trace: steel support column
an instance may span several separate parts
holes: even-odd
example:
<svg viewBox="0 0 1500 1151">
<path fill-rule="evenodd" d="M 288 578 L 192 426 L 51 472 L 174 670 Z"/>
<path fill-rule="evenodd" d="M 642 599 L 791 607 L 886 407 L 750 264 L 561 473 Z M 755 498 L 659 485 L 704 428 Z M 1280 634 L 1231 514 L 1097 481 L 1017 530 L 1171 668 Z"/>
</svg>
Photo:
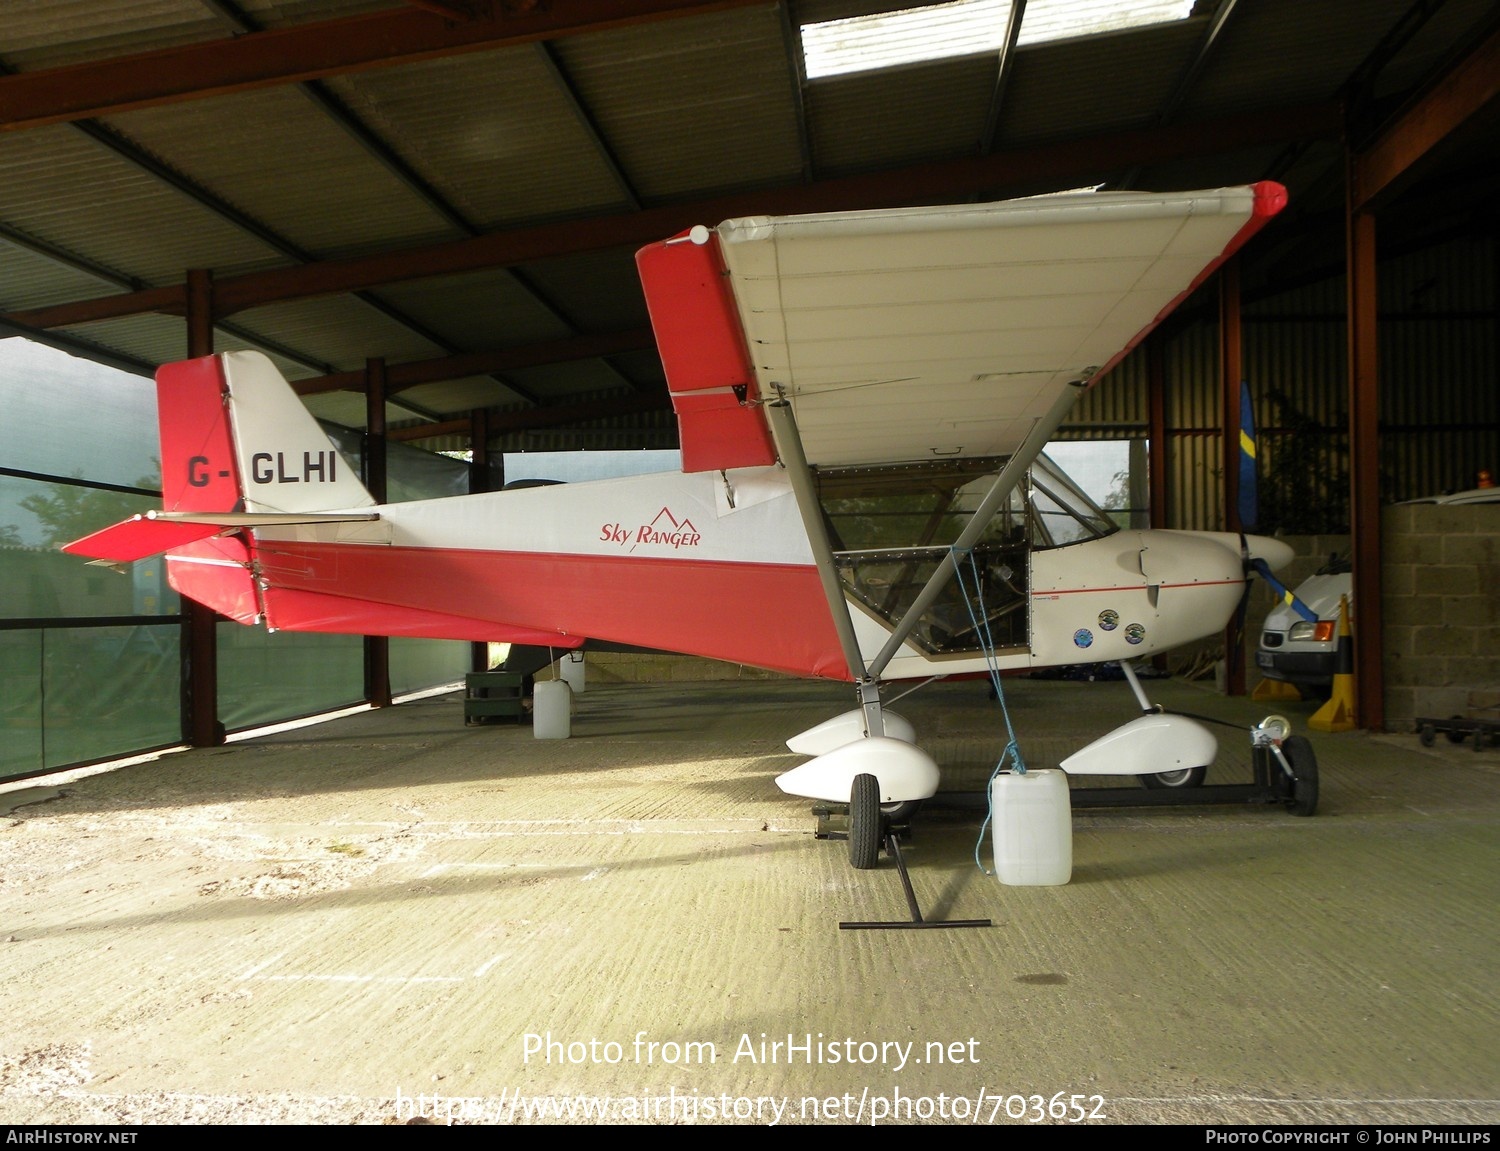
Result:
<svg viewBox="0 0 1500 1151">
<path fill-rule="evenodd" d="M 1167 416 L 1167 377 L 1165 347 L 1166 339 L 1160 330 L 1154 330 L 1145 341 L 1145 355 L 1148 396 L 1148 528 L 1155 529 L 1170 528 L 1167 482 L 1171 448 Z M 1159 673 L 1167 670 L 1166 655 L 1158 654 L 1152 658 L 1152 665 Z"/>
<path fill-rule="evenodd" d="M 1351 628 L 1354 639 L 1356 722 L 1368 731 L 1384 729 L 1383 627 L 1379 487 L 1379 433 L 1377 355 L 1376 218 L 1372 213 L 1353 209 L 1352 202 L 1347 221 L 1350 450 L 1350 511 L 1354 604 Z"/>
<path fill-rule="evenodd" d="M 1239 392 L 1243 371 L 1239 258 L 1232 258 L 1224 264 L 1219 274 L 1219 354 L 1221 402 L 1222 477 L 1221 490 L 1224 530 L 1235 532 L 1244 531 L 1239 512 Z M 1246 690 L 1244 656 L 1246 641 L 1242 633 L 1243 619 L 1237 612 L 1225 630 L 1226 688 L 1230 696 L 1244 695 Z"/>
<path fill-rule="evenodd" d="M 181 644 L 182 666 L 182 714 L 184 739 L 194 747 L 218 746 L 224 742 L 224 730 L 217 717 L 217 612 L 195 601 L 185 600 Z M 186 285 L 187 355 L 192 358 L 213 354 L 214 341 L 214 306 L 212 273 L 204 269 L 188 270 Z"/>
<path fill-rule="evenodd" d="M 480 407 L 471 411 L 469 433 L 471 452 L 469 476 L 469 489 L 472 494 L 491 490 L 489 439 L 489 411 Z M 489 669 L 489 646 L 487 642 L 477 641 L 471 644 L 470 669 L 478 673 Z M 503 456 L 500 481 L 503 487 Z"/>
<path fill-rule="evenodd" d="M 1170 445 L 1168 437 L 1166 395 L 1166 372 L 1163 336 L 1154 331 L 1146 340 L 1145 349 L 1148 395 L 1149 526 L 1154 529 L 1168 527 L 1167 481 Z"/>
<path fill-rule="evenodd" d="M 387 501 L 387 465 L 385 403 L 386 397 L 386 365 L 383 358 L 371 358 L 366 360 L 365 379 L 366 410 L 365 485 L 378 505 Z M 364 636 L 366 701 L 374 707 L 386 707 L 392 704 L 389 659 L 389 638 L 385 636 Z"/>
</svg>

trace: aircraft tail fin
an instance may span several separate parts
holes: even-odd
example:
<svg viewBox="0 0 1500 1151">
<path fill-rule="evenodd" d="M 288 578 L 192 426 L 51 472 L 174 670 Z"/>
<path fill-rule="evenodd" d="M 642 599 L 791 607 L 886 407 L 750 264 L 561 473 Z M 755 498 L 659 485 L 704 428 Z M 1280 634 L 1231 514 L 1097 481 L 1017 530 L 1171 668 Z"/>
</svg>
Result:
<svg viewBox="0 0 1500 1151">
<path fill-rule="evenodd" d="M 162 366 L 157 375 L 163 478 L 163 503 L 165 512 L 227 512 L 302 513 L 368 507 L 374 504 L 352 465 L 341 455 L 272 363 L 259 352 L 232 352 Z"/>
<path fill-rule="evenodd" d="M 64 551 L 118 565 L 169 551 L 168 576 L 177 590 L 240 622 L 252 622 L 263 617 L 262 599 L 250 575 L 248 545 L 236 534 L 244 529 L 379 518 L 372 499 L 353 467 L 339 452 L 271 362 L 258 352 L 235 352 L 164 365 L 157 375 L 164 510 L 137 516 L 64 546 Z"/>
</svg>

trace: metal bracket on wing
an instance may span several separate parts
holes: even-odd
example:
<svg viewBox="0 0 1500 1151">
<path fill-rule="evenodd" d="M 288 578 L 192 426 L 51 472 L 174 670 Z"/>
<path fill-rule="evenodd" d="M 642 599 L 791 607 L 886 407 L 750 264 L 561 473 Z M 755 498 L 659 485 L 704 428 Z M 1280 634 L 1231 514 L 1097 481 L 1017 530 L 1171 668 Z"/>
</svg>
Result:
<svg viewBox="0 0 1500 1151">
<path fill-rule="evenodd" d="M 966 552 L 977 543 L 996 512 L 1018 484 L 1086 387 L 1086 381 L 1078 380 L 1066 386 L 1045 414 L 1038 419 L 1019 448 L 1001 470 L 948 553 L 939 564 L 903 616 L 881 650 L 866 667 L 867 676 L 878 678 L 926 612 L 935 602 L 955 573 L 956 555 Z"/>
</svg>

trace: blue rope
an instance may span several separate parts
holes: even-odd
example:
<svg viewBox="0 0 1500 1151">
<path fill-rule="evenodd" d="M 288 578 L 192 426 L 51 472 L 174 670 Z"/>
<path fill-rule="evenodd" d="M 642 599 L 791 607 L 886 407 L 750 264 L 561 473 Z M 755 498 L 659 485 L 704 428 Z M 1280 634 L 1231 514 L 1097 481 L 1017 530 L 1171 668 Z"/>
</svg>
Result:
<svg viewBox="0 0 1500 1151">
<path fill-rule="evenodd" d="M 1016 736 L 1005 698 L 995 646 L 989 624 L 988 612 L 984 609 L 982 585 L 972 549 L 951 548 L 955 573 L 962 598 L 985 658 L 993 689 L 1002 709 L 1008 741 L 991 773 L 986 787 L 987 811 L 976 841 L 974 855 L 976 864 L 986 876 L 994 875 L 982 862 L 982 844 L 993 818 L 993 784 L 996 776 L 1006 769 L 1023 776 L 1027 770 Z M 974 586 L 972 599 L 964 580 L 964 565 L 965 559 L 971 569 Z M 974 602 L 979 604 L 980 612 L 976 617 Z"/>
</svg>

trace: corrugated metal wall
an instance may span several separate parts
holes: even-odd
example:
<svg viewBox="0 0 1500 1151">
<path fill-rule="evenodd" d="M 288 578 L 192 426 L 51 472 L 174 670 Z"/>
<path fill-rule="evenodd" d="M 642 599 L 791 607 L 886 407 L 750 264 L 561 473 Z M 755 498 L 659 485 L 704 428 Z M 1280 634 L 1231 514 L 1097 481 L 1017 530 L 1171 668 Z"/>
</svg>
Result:
<svg viewBox="0 0 1500 1151">
<path fill-rule="evenodd" d="M 1497 250 L 1494 236 L 1476 236 L 1385 259 L 1380 265 L 1381 495 L 1387 503 L 1474 486 L 1479 468 L 1500 471 L 1500 322 L 1496 313 Z M 1315 535 L 1348 531 L 1347 354 L 1344 281 L 1341 276 L 1279 292 L 1247 291 L 1243 314 L 1244 361 L 1259 433 L 1263 529 Z M 1190 530 L 1222 529 L 1221 417 L 1217 324 L 1199 303 L 1200 317 L 1162 338 L 1168 435 L 1168 527 Z M 1141 347 L 1081 399 L 1059 439 L 1144 438 L 1148 433 L 1149 399 L 1146 357 Z M 666 411 L 599 420 L 587 427 L 518 432 L 495 438 L 491 451 L 565 451 L 677 446 L 675 419 Z M 452 436 L 423 446 L 466 450 L 466 437 Z"/>
<path fill-rule="evenodd" d="M 1380 265 L 1381 496 L 1386 503 L 1475 486 L 1478 470 L 1500 471 L 1500 319 L 1497 310 L 1495 237 L 1476 236 L 1385 259 Z M 1243 312 L 1244 363 L 1259 432 L 1263 528 L 1311 533 L 1347 531 L 1348 441 L 1347 349 L 1344 278 L 1340 277 L 1274 294 L 1248 293 Z M 1201 319 L 1164 338 L 1169 485 L 1167 526 L 1192 530 L 1222 529 L 1221 412 L 1216 322 Z M 1145 435 L 1149 410 L 1145 350 L 1140 348 L 1083 399 L 1061 433 L 1066 438 L 1115 438 Z"/>
</svg>

